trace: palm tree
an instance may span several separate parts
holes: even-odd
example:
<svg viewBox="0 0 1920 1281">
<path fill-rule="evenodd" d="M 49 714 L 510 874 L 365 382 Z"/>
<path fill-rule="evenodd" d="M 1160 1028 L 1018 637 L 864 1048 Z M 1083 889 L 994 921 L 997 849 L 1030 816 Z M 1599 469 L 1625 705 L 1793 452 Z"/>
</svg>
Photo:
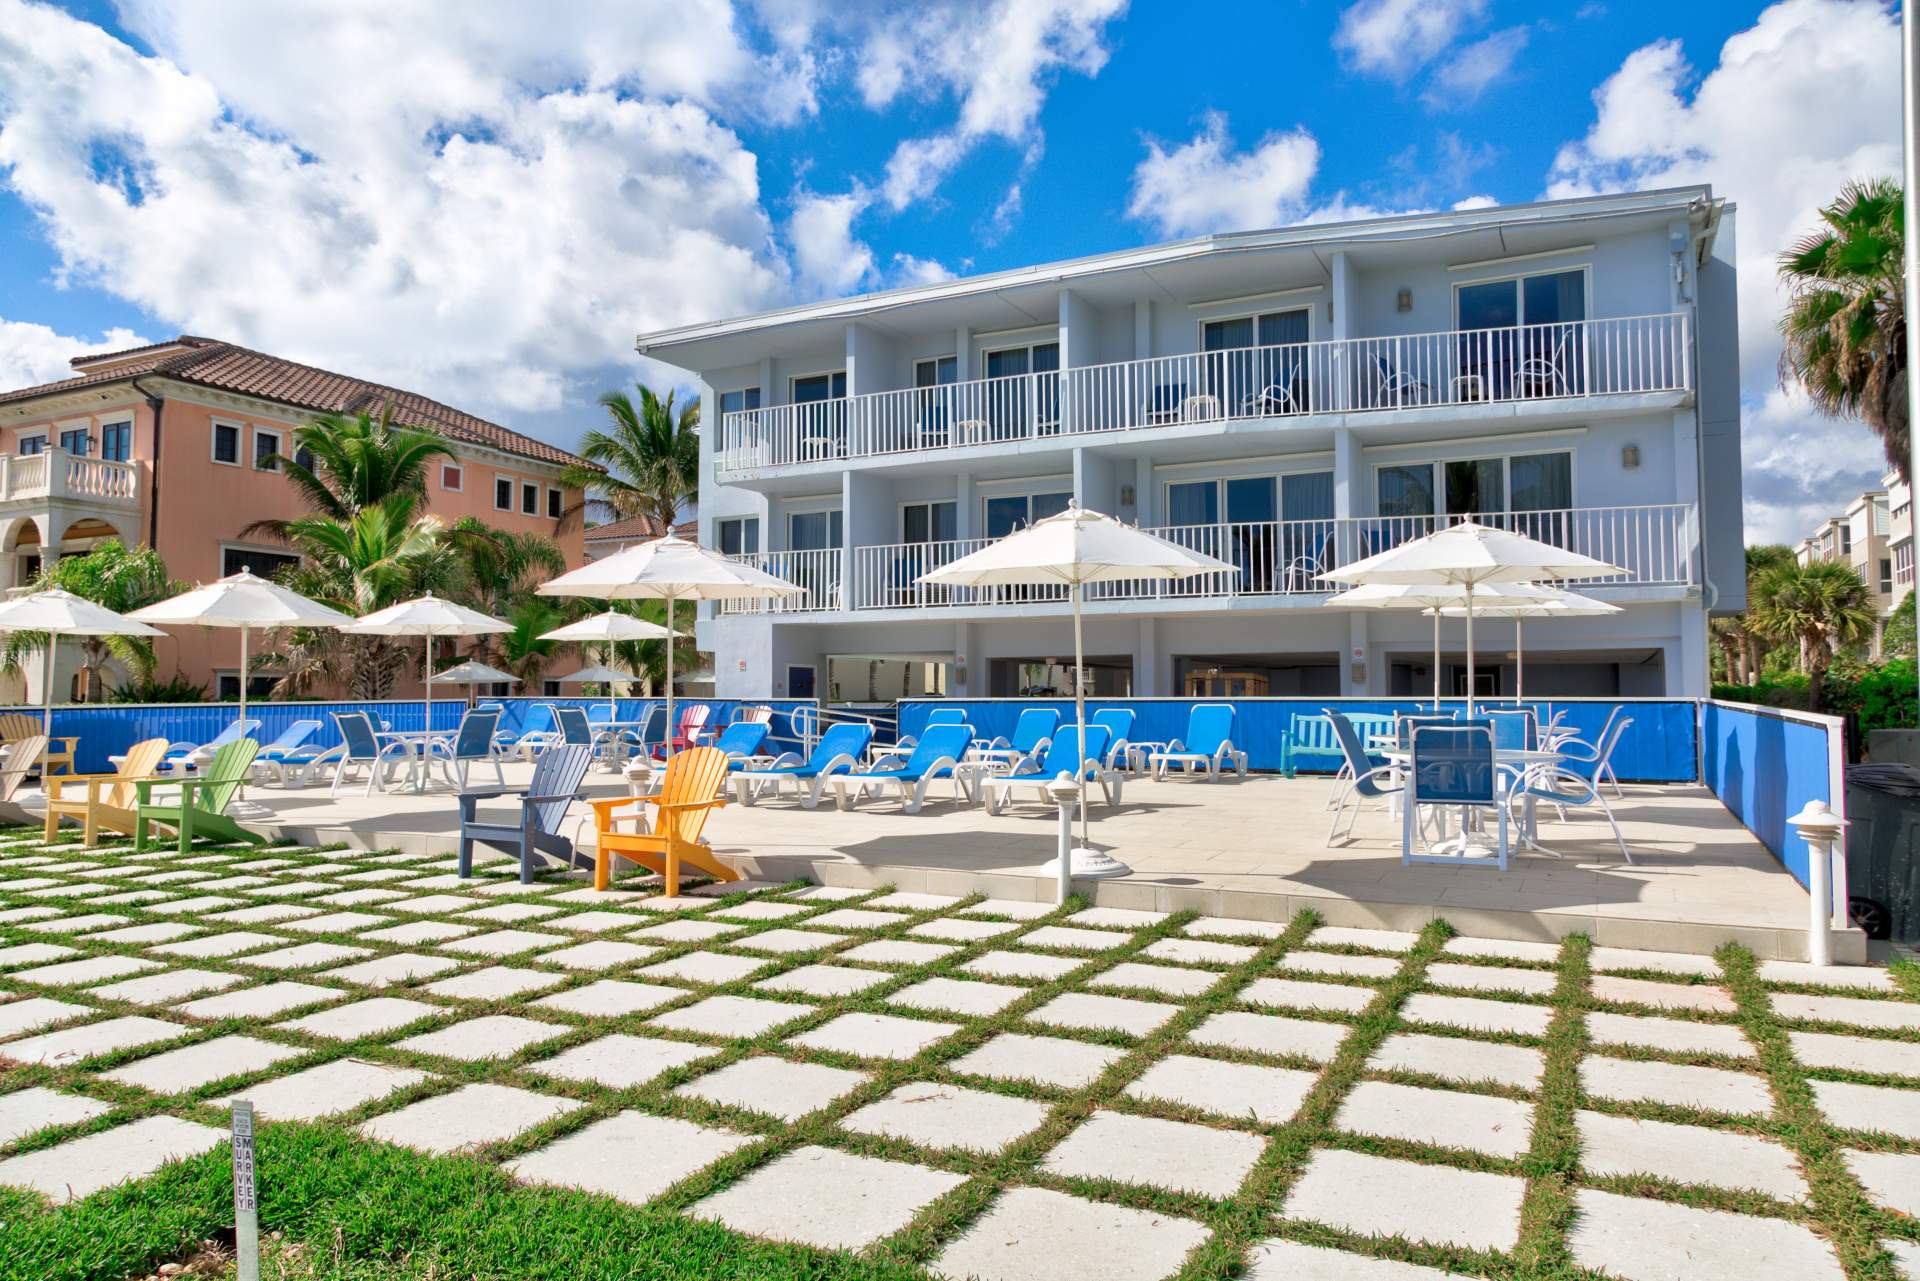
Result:
<svg viewBox="0 0 1920 1281">
<path fill-rule="evenodd" d="M 1811 708 L 1821 709 L 1824 677 L 1838 647 L 1862 643 L 1871 637 L 1877 618 L 1873 598 L 1865 583 L 1848 564 L 1818 559 L 1807 564 L 1789 563 L 1764 570 L 1756 584 L 1757 596 L 1749 608 L 1750 627 L 1762 637 L 1798 646 L 1798 666 L 1808 677 Z"/>
<path fill-rule="evenodd" d="M 313 513 L 343 521 L 399 492 L 412 495 L 421 507 L 426 505 L 428 467 L 435 457 L 456 458 L 454 450 L 436 433 L 394 423 L 392 404 L 387 403 L 377 417 L 365 411 L 355 414 L 323 414 L 293 431 L 295 455 L 277 460 L 286 477 Z M 263 533 L 287 541 L 287 521 L 266 519 L 249 526 L 243 534 Z"/>
<path fill-rule="evenodd" d="M 636 384 L 638 403 L 624 391 L 608 391 L 599 398 L 611 421 L 610 430 L 589 430 L 582 438 L 579 454 L 605 470 L 575 465 L 563 475 L 563 485 L 593 493 L 620 518 L 642 517 L 650 520 L 659 535 L 671 532 L 681 506 L 698 493 L 698 428 L 700 404 L 697 396 L 676 409 L 674 391 L 662 398 L 644 384 Z M 567 514 L 576 517 L 585 504 Z"/>
<path fill-rule="evenodd" d="M 561 610 L 552 603 L 539 597 L 526 597 L 502 616 L 514 630 L 490 638 L 497 647 L 499 667 L 520 679 L 530 690 L 542 675 L 550 658 L 562 643 L 540 639 L 541 635 L 560 626 L 565 620 Z"/>
<path fill-rule="evenodd" d="M 1889 464 L 1910 484 L 1911 446 L 1906 387 L 1903 190 L 1898 182 L 1885 178 L 1847 184 L 1836 201 L 1821 211 L 1823 225 L 1779 257 L 1779 276 L 1789 292 L 1789 305 L 1779 324 L 1786 339 L 1779 364 L 1782 383 L 1798 381 L 1816 405 L 1831 415 L 1859 418 L 1881 437 Z"/>
</svg>

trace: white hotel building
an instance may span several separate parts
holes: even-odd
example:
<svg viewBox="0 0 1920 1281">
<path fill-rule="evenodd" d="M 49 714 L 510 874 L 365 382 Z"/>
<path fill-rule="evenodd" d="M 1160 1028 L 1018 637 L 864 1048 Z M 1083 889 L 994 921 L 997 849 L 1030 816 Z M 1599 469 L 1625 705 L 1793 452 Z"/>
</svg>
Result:
<svg viewBox="0 0 1920 1281">
<path fill-rule="evenodd" d="M 1182 582 L 1102 585 L 1086 610 L 1090 693 L 1139 696 L 1220 693 L 1407 695 L 1431 688 L 1430 621 L 1416 614 L 1328 609 L 1320 572 L 1469 513 L 1610 561 L 1631 572 L 1589 590 L 1626 607 L 1618 616 L 1527 625 L 1527 693 L 1544 695 L 1698 695 L 1707 692 L 1707 617 L 1744 606 L 1733 207 L 1702 187 L 1211 236 L 645 334 L 637 349 L 696 376 L 703 396 L 700 537 L 808 588 L 790 603 L 703 609 L 699 643 L 714 653 L 716 694 L 861 700 L 927 692 L 979 697 L 1067 687 L 1068 607 L 1056 589 L 931 589 L 918 576 L 1074 499 L 1231 561 L 1235 572 Z M 1481 693 L 1512 692 L 1512 626 L 1480 629 Z M 1446 623 L 1442 678 L 1457 692 L 1464 687 L 1463 626 Z"/>
</svg>

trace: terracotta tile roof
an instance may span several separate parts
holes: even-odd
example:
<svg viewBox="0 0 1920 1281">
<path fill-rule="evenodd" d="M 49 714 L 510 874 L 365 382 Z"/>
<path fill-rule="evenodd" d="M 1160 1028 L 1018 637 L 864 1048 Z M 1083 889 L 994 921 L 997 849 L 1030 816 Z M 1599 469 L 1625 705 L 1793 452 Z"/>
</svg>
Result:
<svg viewBox="0 0 1920 1281">
<path fill-rule="evenodd" d="M 585 536 L 587 542 L 624 541 L 636 541 L 649 539 L 660 536 L 659 524 L 652 517 L 637 516 L 586 529 Z M 685 521 L 676 525 L 674 531 L 679 536 L 690 539 L 698 539 L 698 521 Z"/>
<path fill-rule="evenodd" d="M 79 372 L 74 378 L 0 393 L 0 405 L 148 375 L 251 396 L 315 412 L 378 412 L 383 404 L 392 402 L 398 420 L 437 431 L 455 441 L 478 445 L 560 466 L 584 462 L 564 450 L 418 394 L 321 369 L 216 340 L 184 335 L 174 340 L 119 352 L 86 355 L 71 362 Z"/>
</svg>

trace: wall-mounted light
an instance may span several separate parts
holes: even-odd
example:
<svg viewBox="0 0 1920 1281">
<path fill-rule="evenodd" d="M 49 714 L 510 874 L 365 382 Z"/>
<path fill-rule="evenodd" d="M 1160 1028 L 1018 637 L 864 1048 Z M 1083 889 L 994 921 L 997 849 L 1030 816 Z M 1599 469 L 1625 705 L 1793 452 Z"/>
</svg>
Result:
<svg viewBox="0 0 1920 1281">
<path fill-rule="evenodd" d="M 1637 445 L 1630 444 L 1623 447 L 1621 453 L 1621 461 L 1623 468 L 1631 470 L 1637 468 L 1640 464 L 1640 451 Z"/>
<path fill-rule="evenodd" d="M 1406 313 L 1412 311 L 1412 291 L 1407 288 L 1403 288 L 1398 291 L 1396 302 L 1397 312 Z"/>
</svg>

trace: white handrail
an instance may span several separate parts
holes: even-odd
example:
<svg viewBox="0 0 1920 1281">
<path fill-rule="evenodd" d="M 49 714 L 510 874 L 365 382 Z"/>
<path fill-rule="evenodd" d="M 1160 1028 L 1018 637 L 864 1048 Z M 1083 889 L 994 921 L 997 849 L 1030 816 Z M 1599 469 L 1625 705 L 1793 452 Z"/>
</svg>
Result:
<svg viewBox="0 0 1920 1281">
<path fill-rule="evenodd" d="M 843 459 L 1249 418 L 1274 418 L 1319 413 L 1384 411 L 1689 390 L 1690 378 L 1688 317 L 1684 312 L 1557 323 L 1334 340 L 1189 353 L 748 410 L 723 414 L 715 466 L 722 473 Z"/>
</svg>

